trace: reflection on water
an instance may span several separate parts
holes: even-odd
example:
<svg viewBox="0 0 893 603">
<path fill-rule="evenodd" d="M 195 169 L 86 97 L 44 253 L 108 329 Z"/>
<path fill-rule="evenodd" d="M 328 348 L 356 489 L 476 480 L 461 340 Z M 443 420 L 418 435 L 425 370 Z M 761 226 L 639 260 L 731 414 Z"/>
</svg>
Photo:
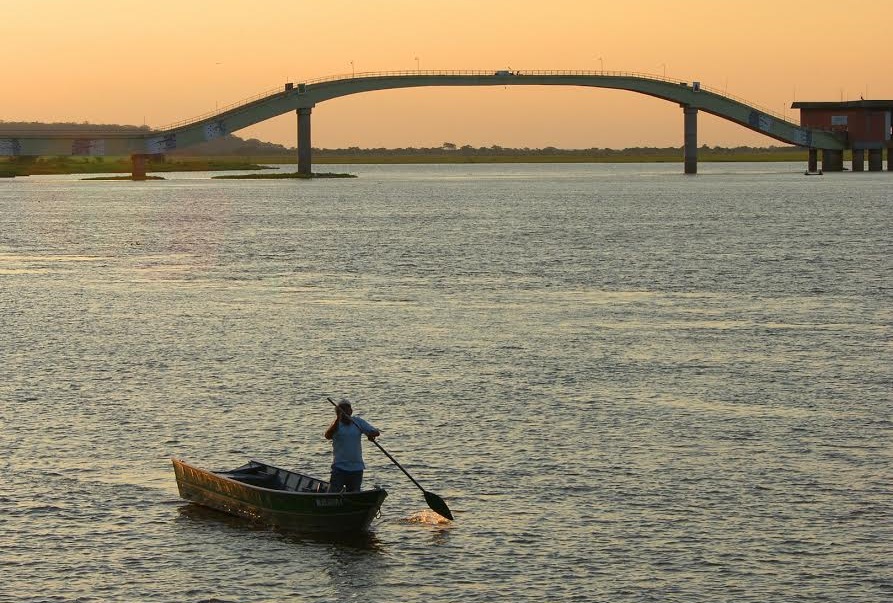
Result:
<svg viewBox="0 0 893 603">
<path fill-rule="evenodd" d="M 237 532 L 243 530 L 255 532 L 260 531 L 272 531 L 272 529 L 264 524 L 230 514 L 214 509 L 196 504 L 188 503 L 179 506 L 178 512 L 185 525 L 195 524 L 201 527 L 213 527 L 218 526 L 222 528 L 231 529 Z"/>
<path fill-rule="evenodd" d="M 202 528 L 223 528 L 233 533 L 237 537 L 239 532 L 265 532 L 283 542 L 298 545 L 310 544 L 317 545 L 332 545 L 349 549 L 376 551 L 383 551 L 382 543 L 373 532 L 346 533 L 331 533 L 299 532 L 275 528 L 200 505 L 190 503 L 182 505 L 178 508 L 179 516 L 189 522 L 184 525 L 194 524 Z"/>
</svg>

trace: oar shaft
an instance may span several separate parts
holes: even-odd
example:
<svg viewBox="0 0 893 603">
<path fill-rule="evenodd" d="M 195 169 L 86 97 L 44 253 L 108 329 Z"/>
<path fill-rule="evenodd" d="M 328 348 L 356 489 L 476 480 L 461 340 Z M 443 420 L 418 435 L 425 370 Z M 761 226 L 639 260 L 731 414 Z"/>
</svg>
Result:
<svg viewBox="0 0 893 603">
<path fill-rule="evenodd" d="M 421 490 L 425 492 L 424 488 L 420 485 L 398 461 L 380 444 L 376 441 L 372 439 L 372 443 L 376 445 L 408 478 Z"/>
</svg>

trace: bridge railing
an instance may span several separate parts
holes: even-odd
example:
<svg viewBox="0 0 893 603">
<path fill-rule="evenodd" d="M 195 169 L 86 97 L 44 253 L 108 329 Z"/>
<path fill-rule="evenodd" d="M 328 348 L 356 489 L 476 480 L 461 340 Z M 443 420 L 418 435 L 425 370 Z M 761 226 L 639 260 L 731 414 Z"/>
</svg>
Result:
<svg viewBox="0 0 893 603">
<path fill-rule="evenodd" d="M 744 98 L 729 94 L 727 92 L 708 86 L 701 85 L 701 89 L 725 98 L 758 110 L 761 112 L 795 125 L 799 125 L 799 121 L 792 116 L 788 116 L 766 107 L 752 102 Z"/>
<path fill-rule="evenodd" d="M 537 70 L 487 69 L 485 70 L 413 70 L 348 73 L 326 76 L 302 81 L 300 84 L 315 85 L 347 80 L 366 79 L 376 79 L 390 77 L 447 76 L 585 76 L 608 77 L 629 77 L 678 84 L 691 84 L 678 78 L 633 71 L 577 70 Z M 166 131 L 182 128 L 226 113 L 249 104 L 286 92 L 286 88 L 283 84 L 200 115 L 162 126 L 159 130 Z M 701 85 L 700 89 L 753 108 L 784 121 L 797 124 L 797 122 L 778 112 L 712 87 Z"/>
<path fill-rule="evenodd" d="M 680 79 L 664 76 L 635 72 L 595 70 L 515 70 L 508 68 L 506 69 L 465 70 L 413 70 L 353 73 L 332 75 L 303 81 L 302 83 L 310 85 L 342 80 L 389 77 L 428 76 L 495 76 L 500 75 L 527 76 L 591 76 L 614 77 L 636 77 L 662 81 L 670 83 L 680 83 Z"/>
<path fill-rule="evenodd" d="M 251 103 L 282 93 L 284 90 L 284 85 L 279 86 L 215 109 L 216 110 L 188 118 L 162 126 L 158 130 L 163 131 L 167 131 L 181 128 L 196 123 L 210 119 Z"/>
</svg>

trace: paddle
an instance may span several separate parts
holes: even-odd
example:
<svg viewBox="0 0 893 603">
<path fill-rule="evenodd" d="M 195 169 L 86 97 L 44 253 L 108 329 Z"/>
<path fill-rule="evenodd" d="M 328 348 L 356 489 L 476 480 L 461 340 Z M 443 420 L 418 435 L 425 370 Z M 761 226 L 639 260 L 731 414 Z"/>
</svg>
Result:
<svg viewBox="0 0 893 603">
<path fill-rule="evenodd" d="M 401 464 L 373 438 L 372 443 L 376 445 L 423 493 L 426 501 L 428 505 L 431 509 L 447 519 L 453 520 L 452 513 L 443 499 L 434 493 L 425 490 Z M 327 397 L 328 401 L 337 408 L 337 405 L 331 398 Z M 348 415 L 348 421 L 353 422 Z"/>
</svg>

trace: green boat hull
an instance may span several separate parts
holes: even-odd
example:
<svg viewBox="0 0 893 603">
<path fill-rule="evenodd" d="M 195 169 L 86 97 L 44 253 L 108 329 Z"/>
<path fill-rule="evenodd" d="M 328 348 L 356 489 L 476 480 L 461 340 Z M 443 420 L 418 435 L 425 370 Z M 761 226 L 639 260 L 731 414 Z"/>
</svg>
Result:
<svg viewBox="0 0 893 603">
<path fill-rule="evenodd" d="M 328 482 L 255 461 L 231 471 L 210 471 L 196 467 L 179 459 L 172 460 L 180 496 L 185 500 L 257 522 L 284 529 L 297 531 L 339 533 L 366 531 L 379 512 L 387 493 L 381 488 L 359 492 L 327 493 Z"/>
</svg>

